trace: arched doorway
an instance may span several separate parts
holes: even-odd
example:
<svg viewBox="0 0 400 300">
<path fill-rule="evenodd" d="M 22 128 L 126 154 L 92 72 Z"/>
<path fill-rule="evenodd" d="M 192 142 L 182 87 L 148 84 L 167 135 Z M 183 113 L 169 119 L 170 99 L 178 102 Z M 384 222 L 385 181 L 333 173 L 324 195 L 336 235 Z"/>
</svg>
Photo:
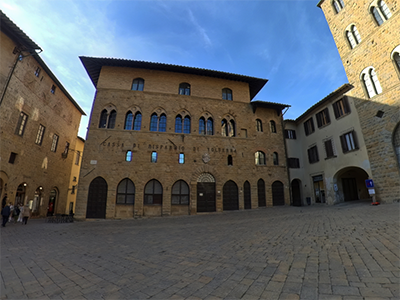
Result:
<svg viewBox="0 0 400 300">
<path fill-rule="evenodd" d="M 371 199 L 367 189 L 364 181 L 370 177 L 367 172 L 361 168 L 357 167 L 347 167 L 340 170 L 335 174 L 334 179 L 334 184 L 336 184 L 336 202 L 344 202 L 363 199 Z"/>
<path fill-rule="evenodd" d="M 15 205 L 19 203 L 23 205 L 25 205 L 25 196 L 27 183 L 23 183 L 18 186 L 15 199 L 14 204 Z"/>
<path fill-rule="evenodd" d="M 275 181 L 272 185 L 272 194 L 273 206 L 281 206 L 285 204 L 284 199 L 284 187 L 283 183 L 279 181 Z"/>
<path fill-rule="evenodd" d="M 265 183 L 263 179 L 259 179 L 257 183 L 258 201 L 258 206 L 261 207 L 265 207 L 266 205 L 266 200 L 265 187 Z"/>
<path fill-rule="evenodd" d="M 55 206 L 57 198 L 57 193 L 56 189 L 52 189 L 49 195 L 49 200 L 47 212 L 47 216 L 53 216 L 55 211 Z"/>
<path fill-rule="evenodd" d="M 394 149 L 397 159 L 397 161 L 399 169 L 400 169 L 400 122 L 396 127 L 393 134 L 393 145 Z"/>
<path fill-rule="evenodd" d="M 247 209 L 251 209 L 251 187 L 249 182 L 247 180 L 244 184 L 244 208 Z"/>
<path fill-rule="evenodd" d="M 93 179 L 89 186 L 88 199 L 87 203 L 86 218 L 106 218 L 106 208 L 107 200 L 108 186 L 106 180 L 101 177 L 97 177 Z"/>
<path fill-rule="evenodd" d="M 239 208 L 239 203 L 238 188 L 236 184 L 236 183 L 231 180 L 229 180 L 224 184 L 223 189 L 223 210 L 238 210 Z"/>
<path fill-rule="evenodd" d="M 291 183 L 291 187 L 293 206 L 300 206 L 302 205 L 301 200 L 301 191 L 300 189 L 301 185 L 301 181 L 297 179 L 294 179 Z"/>
<path fill-rule="evenodd" d="M 215 178 L 209 173 L 203 173 L 198 177 L 197 184 L 197 212 L 216 212 L 216 206 L 215 183 Z"/>
</svg>

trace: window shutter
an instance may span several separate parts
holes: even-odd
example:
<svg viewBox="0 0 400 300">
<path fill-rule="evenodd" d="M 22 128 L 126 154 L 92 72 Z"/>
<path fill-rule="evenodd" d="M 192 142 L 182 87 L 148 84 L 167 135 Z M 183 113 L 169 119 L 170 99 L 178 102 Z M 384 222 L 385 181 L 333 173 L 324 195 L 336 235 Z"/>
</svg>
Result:
<svg viewBox="0 0 400 300">
<path fill-rule="evenodd" d="M 304 123 L 305 134 L 308 135 L 309 135 L 308 127 L 307 126 L 307 122 Z"/>
<path fill-rule="evenodd" d="M 348 98 L 347 96 L 346 96 L 342 98 L 343 104 L 343 105 L 345 109 L 346 114 L 350 113 L 351 112 L 349 103 Z"/>
<path fill-rule="evenodd" d="M 334 156 L 332 142 L 332 140 L 329 140 L 325 141 L 325 146 L 327 158 L 332 157 Z"/>
<path fill-rule="evenodd" d="M 294 129 L 292 132 L 293 135 L 293 139 L 296 139 L 296 132 Z"/>
<path fill-rule="evenodd" d="M 322 125 L 322 117 L 321 116 L 322 112 L 317 114 L 316 115 L 317 123 L 318 127 L 321 127 Z"/>
<path fill-rule="evenodd" d="M 355 149 L 359 149 L 357 137 L 356 132 L 354 130 L 350 133 L 352 134 L 354 143 Z"/>
<path fill-rule="evenodd" d="M 329 112 L 328 108 L 325 108 L 325 114 L 328 125 L 330 123 L 330 119 Z"/>
<path fill-rule="evenodd" d="M 348 152 L 348 149 L 345 137 L 345 135 L 341 135 L 340 138 L 342 149 L 344 153 Z"/>
<path fill-rule="evenodd" d="M 338 107 L 338 103 L 336 102 L 334 103 L 333 104 L 334 114 L 336 119 L 340 116 Z"/>
<path fill-rule="evenodd" d="M 285 130 L 284 133 L 285 134 L 285 138 L 289 139 L 287 138 L 289 138 L 288 130 Z"/>
</svg>

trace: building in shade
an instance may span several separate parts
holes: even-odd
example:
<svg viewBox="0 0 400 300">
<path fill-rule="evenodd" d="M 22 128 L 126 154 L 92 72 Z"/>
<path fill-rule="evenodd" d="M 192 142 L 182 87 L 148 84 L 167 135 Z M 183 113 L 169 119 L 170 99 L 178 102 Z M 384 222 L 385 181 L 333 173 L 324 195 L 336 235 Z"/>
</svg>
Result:
<svg viewBox="0 0 400 300">
<path fill-rule="evenodd" d="M 80 57 L 96 89 L 96 97 L 93 104 L 80 177 L 76 210 L 76 218 L 132 218 L 138 216 L 186 215 L 204 212 L 217 212 L 289 204 L 289 192 L 283 133 L 282 112 L 288 105 L 253 100 L 268 80 L 210 70 L 157 63 L 108 58 Z"/>
<path fill-rule="evenodd" d="M 355 87 L 345 94 L 352 97 L 360 122 L 361 130 L 360 135 L 364 139 L 371 170 L 370 177 L 374 182 L 377 201 L 385 202 L 400 201 L 400 125 L 400 14 L 399 0 L 362 0 L 352 1 L 322 0 L 317 4 L 322 10 L 328 23 L 339 53 L 350 84 Z M 357 185 L 358 190 L 363 187 Z"/>
<path fill-rule="evenodd" d="M 3 207 L 5 202 L 29 204 L 32 210 L 33 216 L 42 216 L 68 213 L 68 198 L 69 192 L 68 183 L 70 178 L 80 119 L 84 112 L 61 84 L 39 55 L 42 49 L 33 41 L 4 14 L 0 11 L 1 32 L 0 89 L 0 106 L 1 140 L 0 193 Z"/>
</svg>

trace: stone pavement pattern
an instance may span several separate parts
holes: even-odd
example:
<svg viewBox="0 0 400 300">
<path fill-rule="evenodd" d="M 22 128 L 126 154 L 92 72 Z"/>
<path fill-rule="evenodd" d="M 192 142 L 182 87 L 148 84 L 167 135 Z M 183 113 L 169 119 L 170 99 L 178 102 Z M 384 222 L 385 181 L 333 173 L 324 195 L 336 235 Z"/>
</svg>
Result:
<svg viewBox="0 0 400 300">
<path fill-rule="evenodd" d="M 28 225 L 10 224 L 1 229 L 1 299 L 308 299 L 354 300 L 359 299 L 399 299 L 399 203 L 374 206 L 364 202 L 334 206 L 278 207 L 245 211 L 238 211 L 192 216 L 126 220 L 103 220 L 58 224 L 46 223 L 42 220 L 29 220 Z"/>
</svg>

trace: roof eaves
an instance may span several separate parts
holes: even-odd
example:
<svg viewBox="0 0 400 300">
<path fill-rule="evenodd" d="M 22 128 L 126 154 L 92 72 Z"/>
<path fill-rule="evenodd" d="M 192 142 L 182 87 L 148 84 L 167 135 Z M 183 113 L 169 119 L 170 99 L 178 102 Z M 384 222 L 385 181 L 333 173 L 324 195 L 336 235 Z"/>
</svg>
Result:
<svg viewBox="0 0 400 300">
<path fill-rule="evenodd" d="M 316 103 L 308 109 L 301 115 L 295 120 L 297 122 L 306 116 L 312 111 L 316 109 L 332 99 L 337 98 L 343 95 L 352 89 L 353 89 L 354 86 L 348 83 L 346 83 L 325 97 L 323 99 Z"/>
<path fill-rule="evenodd" d="M 43 51 L 42 50 L 32 39 L 31 39 L 14 23 L 0 10 L 0 27 L 2 32 L 3 32 L 16 42 L 18 44 L 26 48 L 22 50 L 24 50 L 33 53 L 37 50 Z"/>
<path fill-rule="evenodd" d="M 168 64 L 123 59 L 109 58 L 101 58 L 81 56 L 79 57 L 95 87 L 97 87 L 97 85 L 101 69 L 104 66 L 124 67 L 139 68 L 155 70 L 173 72 L 191 74 L 202 76 L 212 77 L 236 81 L 245 82 L 249 84 L 250 94 L 250 99 L 253 99 L 269 80 L 265 79 L 231 73 L 199 68 Z"/>
<path fill-rule="evenodd" d="M 326 0 L 320 0 L 317 5 L 317 7 L 321 8 L 322 9 L 321 7 L 322 3 Z"/>
</svg>

